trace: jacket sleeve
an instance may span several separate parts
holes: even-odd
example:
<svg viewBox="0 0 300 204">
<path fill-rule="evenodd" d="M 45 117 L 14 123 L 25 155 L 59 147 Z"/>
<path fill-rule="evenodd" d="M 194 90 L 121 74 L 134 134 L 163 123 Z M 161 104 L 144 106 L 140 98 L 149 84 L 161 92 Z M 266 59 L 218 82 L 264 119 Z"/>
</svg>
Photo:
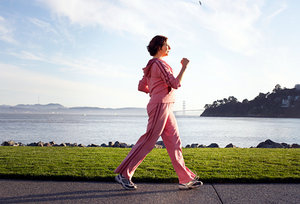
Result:
<svg viewBox="0 0 300 204">
<path fill-rule="evenodd" d="M 143 77 L 139 82 L 138 86 L 138 90 L 146 93 L 149 93 L 149 89 L 147 79 L 144 75 Z"/>
<path fill-rule="evenodd" d="M 175 88 L 173 89 L 178 89 L 181 85 L 178 79 L 174 77 L 173 73 L 171 73 L 171 70 L 164 64 L 160 62 L 155 62 L 153 66 L 157 66 L 157 70 L 161 71 L 160 72 L 160 75 L 164 82 L 170 87 Z"/>
</svg>

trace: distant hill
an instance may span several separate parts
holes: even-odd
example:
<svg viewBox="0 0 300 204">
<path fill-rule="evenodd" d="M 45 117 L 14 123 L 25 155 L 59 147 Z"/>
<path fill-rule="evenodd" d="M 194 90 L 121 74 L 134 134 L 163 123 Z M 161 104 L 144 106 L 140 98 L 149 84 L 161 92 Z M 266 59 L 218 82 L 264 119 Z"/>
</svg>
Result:
<svg viewBox="0 0 300 204">
<path fill-rule="evenodd" d="M 241 103 L 233 96 L 219 100 L 215 101 L 211 104 L 205 104 L 205 109 L 201 116 L 229 117 L 277 117 L 296 118 L 300 118 L 300 89 L 299 85 L 296 85 L 295 88 L 290 89 L 286 88 L 281 88 L 281 86 L 277 84 L 271 93 L 261 93 L 252 100 L 249 101 L 245 98 Z"/>
<path fill-rule="evenodd" d="M 21 104 L 14 106 L 4 105 L 0 105 L 0 113 L 25 113 L 32 114 L 36 113 L 36 114 L 40 113 L 51 114 L 89 114 L 110 115 L 146 115 L 146 109 L 144 108 L 110 108 L 88 107 L 64 107 L 63 105 L 54 103 L 49 103 L 51 104 L 44 104 L 46 105 L 38 104 Z"/>
</svg>

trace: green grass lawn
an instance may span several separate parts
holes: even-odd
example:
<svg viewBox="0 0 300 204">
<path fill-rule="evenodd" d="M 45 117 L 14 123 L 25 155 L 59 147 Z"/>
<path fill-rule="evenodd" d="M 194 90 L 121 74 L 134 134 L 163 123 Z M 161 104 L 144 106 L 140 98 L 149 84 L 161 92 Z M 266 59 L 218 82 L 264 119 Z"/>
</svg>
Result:
<svg viewBox="0 0 300 204">
<path fill-rule="evenodd" d="M 85 180 L 108 181 L 113 181 L 115 175 L 113 171 L 121 162 L 126 156 L 130 149 L 112 148 L 91 148 L 69 147 L 6 147 L 0 146 L 0 178 L 19 178 L 42 179 Z M 214 182 L 218 183 L 227 182 L 240 182 L 244 183 L 251 182 L 300 182 L 300 149 L 280 149 L 236 148 L 232 149 L 202 148 L 184 148 L 183 152 L 186 165 L 193 171 L 205 182 Z M 176 174 L 174 171 L 167 153 L 166 149 L 153 149 L 136 171 L 133 180 L 147 182 L 178 182 Z"/>
</svg>

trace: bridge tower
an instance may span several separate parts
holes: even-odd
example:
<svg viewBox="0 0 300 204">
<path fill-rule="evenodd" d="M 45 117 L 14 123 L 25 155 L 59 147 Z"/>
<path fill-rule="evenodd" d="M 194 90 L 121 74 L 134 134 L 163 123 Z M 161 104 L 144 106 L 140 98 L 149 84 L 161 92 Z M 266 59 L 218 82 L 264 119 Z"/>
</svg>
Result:
<svg viewBox="0 0 300 204">
<path fill-rule="evenodd" d="M 182 105 L 182 112 L 184 116 L 186 113 L 186 102 L 187 101 L 183 100 L 183 105 L 182 103 L 183 107 Z"/>
</svg>

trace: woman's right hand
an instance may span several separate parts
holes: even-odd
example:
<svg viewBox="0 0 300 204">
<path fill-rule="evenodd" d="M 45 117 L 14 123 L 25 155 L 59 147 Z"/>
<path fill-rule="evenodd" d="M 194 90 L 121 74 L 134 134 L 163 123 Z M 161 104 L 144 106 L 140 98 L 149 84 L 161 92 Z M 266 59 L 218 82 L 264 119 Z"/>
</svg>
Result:
<svg viewBox="0 0 300 204">
<path fill-rule="evenodd" d="M 186 68 L 189 62 L 190 61 L 186 58 L 182 58 L 181 63 L 183 68 Z"/>
</svg>

